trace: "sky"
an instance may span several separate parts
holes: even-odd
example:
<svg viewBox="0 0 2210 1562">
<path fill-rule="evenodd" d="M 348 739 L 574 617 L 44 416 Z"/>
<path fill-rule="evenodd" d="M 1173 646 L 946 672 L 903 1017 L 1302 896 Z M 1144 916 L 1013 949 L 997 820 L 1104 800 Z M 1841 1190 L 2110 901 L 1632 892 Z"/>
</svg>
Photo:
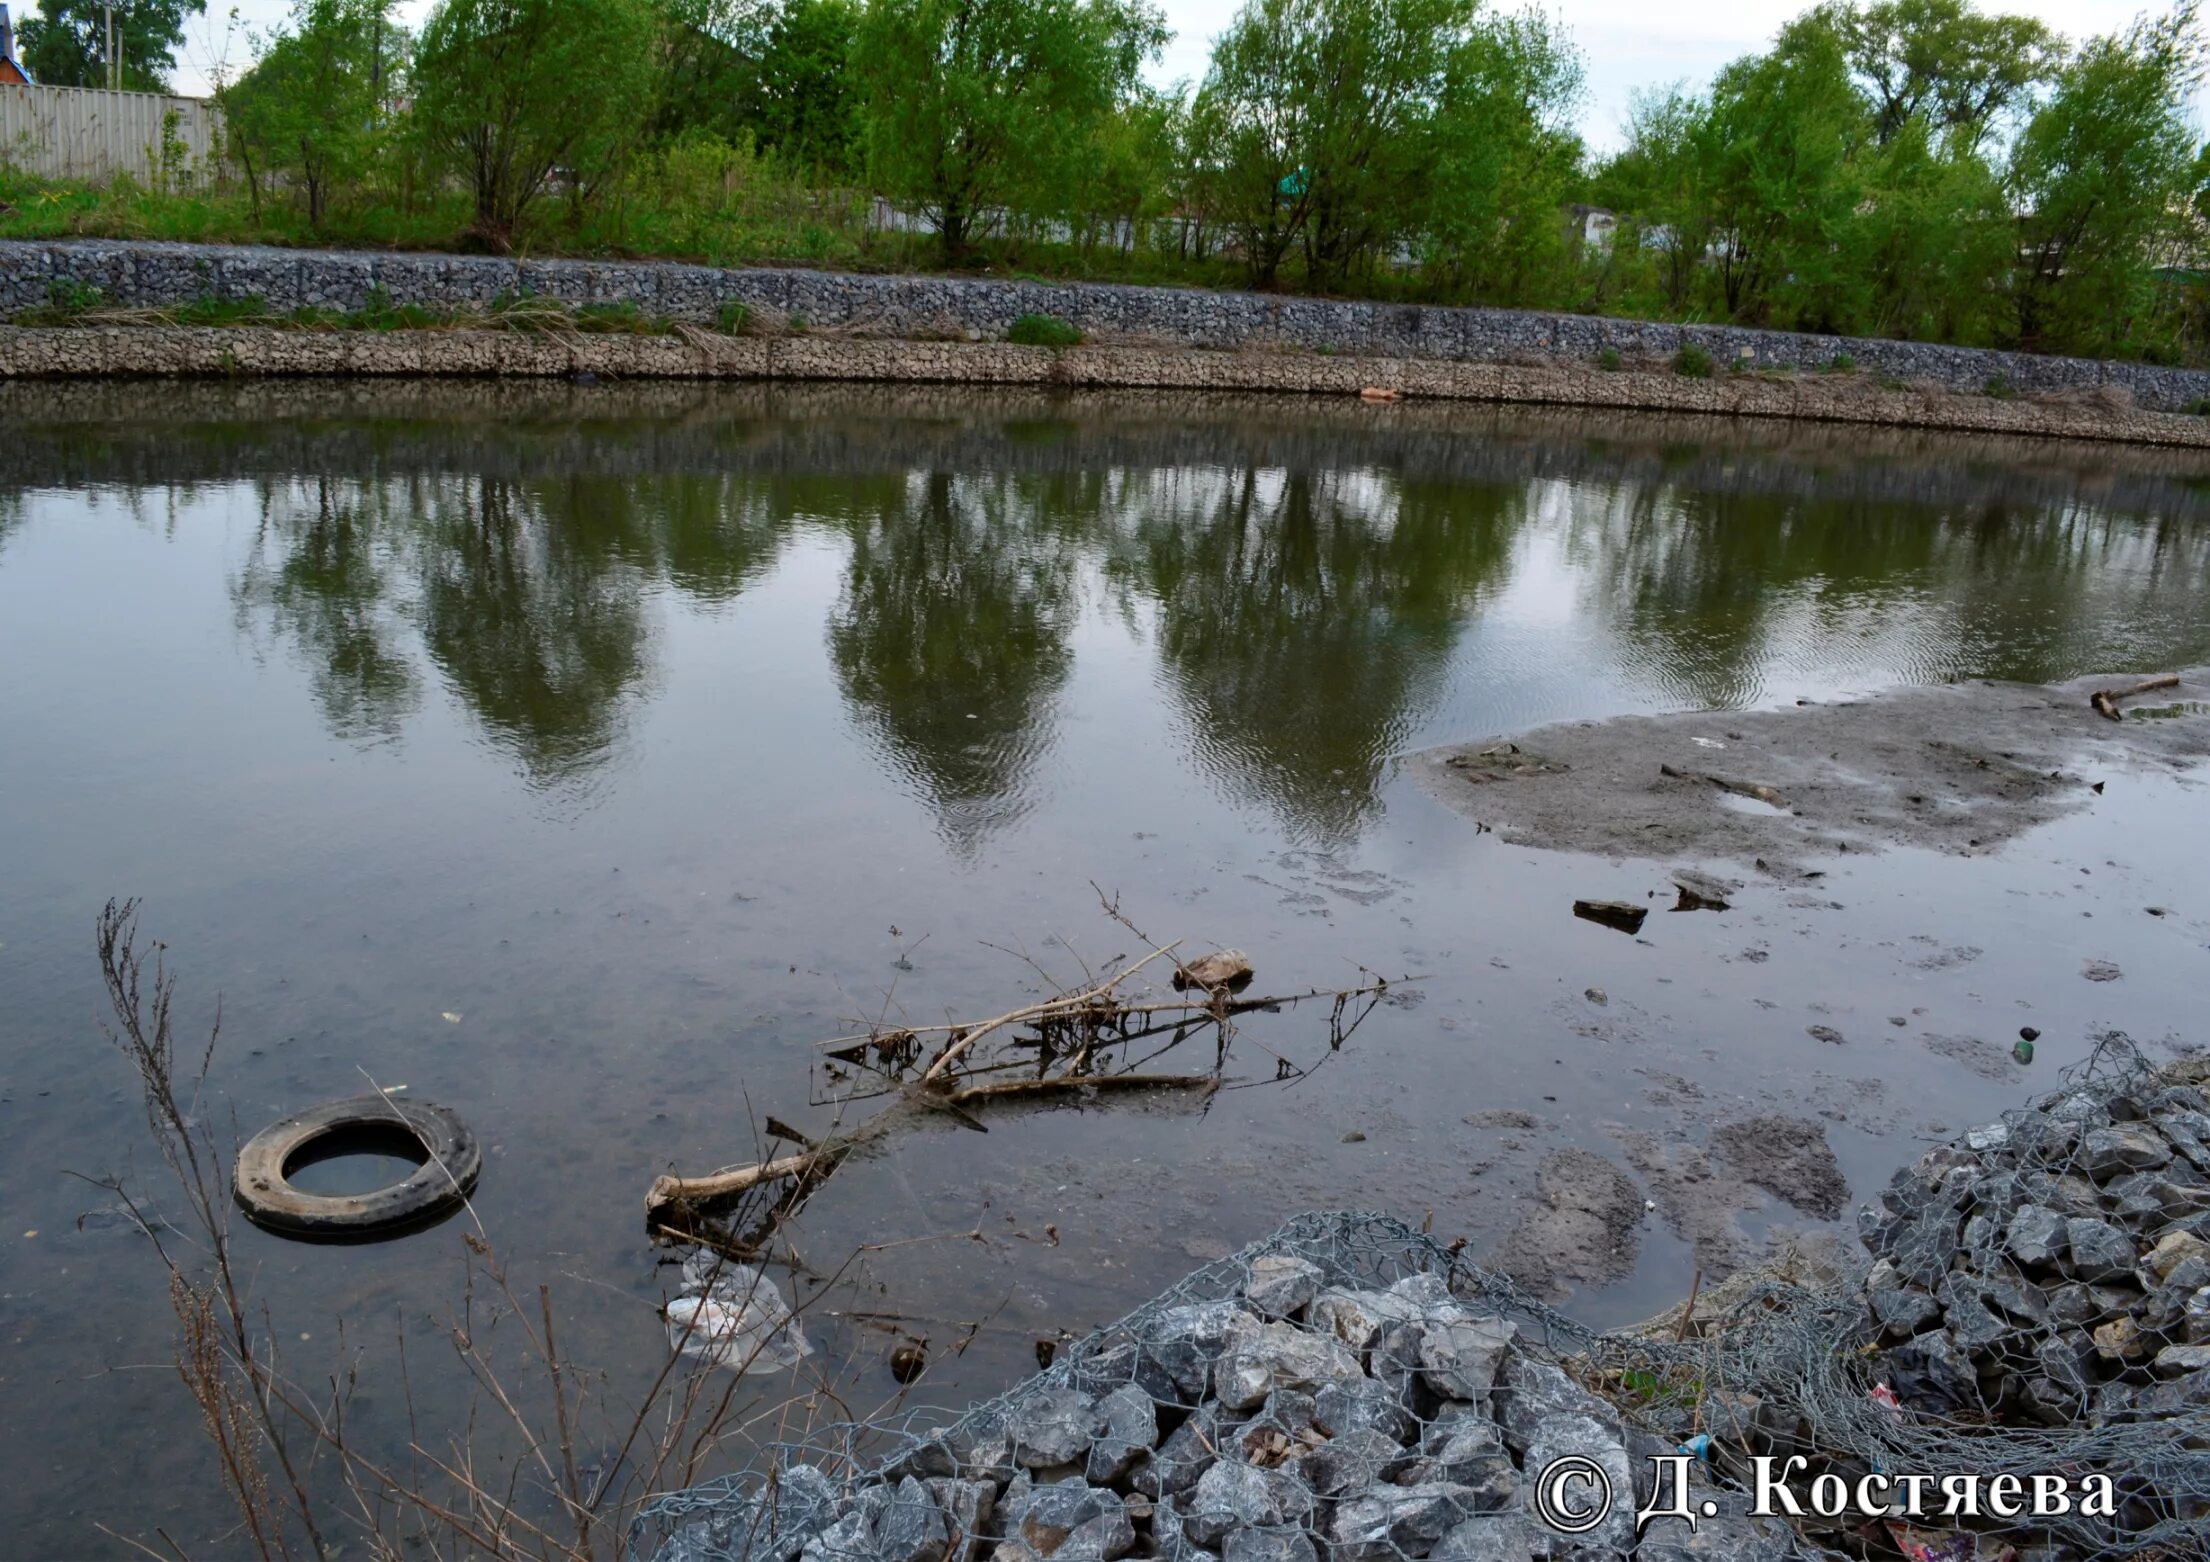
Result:
<svg viewBox="0 0 2210 1562">
<path fill-rule="evenodd" d="M 1579 115 L 1580 129 L 1591 148 L 1599 153 L 1617 148 L 1632 91 L 1679 82 L 1701 87 L 1727 61 L 1763 48 L 1786 19 L 1809 7 L 1810 0 L 1729 0 L 1706 7 L 1654 4 L 1649 0 L 1548 0 L 1583 55 L 1587 87 Z M 179 91 L 204 95 L 216 70 L 226 64 L 233 76 L 253 59 L 249 33 L 278 24 L 291 9 L 287 0 L 209 0 L 208 15 L 192 20 L 175 78 Z M 1242 0 L 1161 0 L 1175 37 L 1150 75 L 1160 84 L 1203 76 L 1211 40 L 1224 29 Z M 2032 14 L 2073 38 L 2123 29 L 2150 1 L 2144 0 L 1983 0 L 1984 9 Z M 410 26 L 419 24 L 433 0 L 399 0 L 398 13 Z M 36 5 L 18 5 L 17 15 L 35 13 Z"/>
</svg>

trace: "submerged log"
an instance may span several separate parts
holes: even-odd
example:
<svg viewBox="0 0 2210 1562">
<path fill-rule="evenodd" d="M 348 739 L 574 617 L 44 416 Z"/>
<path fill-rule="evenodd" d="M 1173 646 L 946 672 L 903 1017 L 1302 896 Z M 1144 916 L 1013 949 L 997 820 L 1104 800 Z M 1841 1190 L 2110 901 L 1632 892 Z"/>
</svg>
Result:
<svg viewBox="0 0 2210 1562">
<path fill-rule="evenodd" d="M 2122 715 L 2117 706 L 2117 701 L 2150 692 L 2178 687 L 2181 681 L 2177 675 L 2164 675 L 2143 681 L 2127 687 L 2098 690 L 2090 695 L 2089 704 L 2100 714 L 2112 721 L 2123 720 Z"/>
<path fill-rule="evenodd" d="M 1593 921 L 1631 935 L 1639 931 L 1648 913 L 1648 906 L 1631 902 L 1579 899 L 1572 904 L 1575 917 Z"/>
</svg>

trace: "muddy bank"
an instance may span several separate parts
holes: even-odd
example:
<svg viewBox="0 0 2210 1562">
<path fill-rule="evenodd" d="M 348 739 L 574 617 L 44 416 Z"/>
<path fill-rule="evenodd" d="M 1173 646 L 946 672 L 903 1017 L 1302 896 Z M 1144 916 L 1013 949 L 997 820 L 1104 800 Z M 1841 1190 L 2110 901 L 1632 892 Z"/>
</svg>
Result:
<svg viewBox="0 0 2210 1562">
<path fill-rule="evenodd" d="M 2079 808 L 2138 773 L 2182 771 L 2210 754 L 2210 683 L 2196 667 L 2176 687 L 2137 697 L 2111 722 L 2089 706 L 2092 692 L 2139 682 L 2142 674 L 2099 675 L 2046 686 L 1982 682 L 1893 690 L 1863 700 L 1798 704 L 1778 710 L 1691 712 L 1555 725 L 1500 740 L 1446 746 L 1414 756 L 1413 766 L 1437 796 L 1512 843 L 1618 857 L 1729 861 L 1798 879 L 1812 860 L 1906 845 L 1966 856 L 1993 850 L 2027 830 Z M 1690 884 L 1678 909 L 1692 910 L 1715 886 Z"/>
<path fill-rule="evenodd" d="M 1101 344 L 1056 350 L 1003 343 L 828 335 L 727 336 L 692 329 L 669 335 L 591 335 L 478 329 L 374 331 L 128 325 L 81 327 L 0 327 L 0 379 L 388 376 L 873 382 L 1292 393 L 1357 397 L 1371 389 L 1406 398 L 1790 419 L 2193 448 L 2210 448 L 2210 420 L 2184 413 L 2140 410 L 2123 391 L 2096 386 L 2013 399 L 1963 393 L 1934 384 L 1858 374 L 1766 372 L 1683 378 L 1648 360 L 1614 371 L 1568 361 L 1494 362 L 1304 351 L 1267 344 L 1232 350 Z"/>
</svg>

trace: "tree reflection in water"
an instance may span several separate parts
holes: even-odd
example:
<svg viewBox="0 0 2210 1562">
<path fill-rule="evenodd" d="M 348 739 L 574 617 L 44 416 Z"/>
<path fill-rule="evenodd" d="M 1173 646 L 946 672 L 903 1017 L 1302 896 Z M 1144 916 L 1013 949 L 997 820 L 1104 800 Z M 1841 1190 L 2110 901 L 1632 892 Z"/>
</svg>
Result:
<svg viewBox="0 0 2210 1562">
<path fill-rule="evenodd" d="M 1775 677 L 1834 687 L 1974 675 L 2046 679 L 2087 667 L 2178 663 L 2210 655 L 2200 593 L 2210 577 L 2210 534 L 2201 517 L 2099 507 L 2109 471 L 2036 471 L 2024 488 L 1930 457 L 1913 466 L 1716 459 L 1710 446 L 1611 445 L 1581 436 L 1454 444 L 1429 433 L 1103 423 L 1027 415 L 970 421 L 762 420 L 726 442 L 671 446 L 682 458 L 650 473 L 528 476 L 480 429 L 442 455 L 363 479 L 340 474 L 262 480 L 255 539 L 232 584 L 239 625 L 296 648 L 330 730 L 352 741 L 389 741 L 440 682 L 536 787 L 586 784 L 616 754 L 656 679 L 662 597 L 720 609 L 772 584 L 792 538 L 804 531 L 840 550 L 841 580 L 824 624 L 828 670 L 856 728 L 962 857 L 1034 806 L 1066 703 L 1085 606 L 1117 607 L 1128 654 L 1153 661 L 1193 765 L 1228 794 L 1272 811 L 1290 837 L 1322 845 L 1351 841 L 1376 813 L 1388 759 L 1427 734 L 1439 701 L 1502 674 L 1463 638 L 1493 600 L 1520 587 L 1568 609 L 1613 705 L 1737 706 L 1767 698 Z M 2152 472 L 2124 476 L 2144 491 L 2182 491 Z"/>
</svg>

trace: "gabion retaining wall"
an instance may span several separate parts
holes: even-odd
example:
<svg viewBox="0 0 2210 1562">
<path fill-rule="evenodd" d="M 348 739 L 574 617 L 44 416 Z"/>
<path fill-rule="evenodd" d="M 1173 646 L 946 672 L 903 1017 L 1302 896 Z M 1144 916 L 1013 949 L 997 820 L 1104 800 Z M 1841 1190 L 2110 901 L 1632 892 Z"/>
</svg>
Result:
<svg viewBox="0 0 2210 1562">
<path fill-rule="evenodd" d="M 1845 354 L 1862 370 L 1976 393 L 1996 379 L 2023 393 L 2110 385 L 2124 386 L 2144 408 L 2183 408 L 2210 397 L 2210 371 L 1869 339 L 1478 308 L 1452 308 L 1090 283 L 1049 284 L 990 279 L 842 274 L 799 269 L 725 270 L 706 266 L 93 241 L 0 243 L 0 318 L 44 304 L 54 281 L 88 283 L 120 307 L 169 307 L 207 296 L 235 301 L 255 296 L 280 313 L 304 306 L 354 310 L 379 286 L 397 303 L 436 308 L 479 306 L 525 291 L 575 304 L 629 302 L 648 313 L 706 323 L 731 301 L 821 327 L 872 326 L 892 335 L 969 331 L 997 337 L 1024 313 L 1058 314 L 1090 333 L 1127 335 L 1186 346 L 1226 348 L 1269 342 L 1317 350 L 1480 362 L 1592 362 L 1609 349 L 1626 358 L 1664 358 L 1692 343 L 1722 366 L 1747 355 L 1756 366 L 1819 370 Z"/>
</svg>

